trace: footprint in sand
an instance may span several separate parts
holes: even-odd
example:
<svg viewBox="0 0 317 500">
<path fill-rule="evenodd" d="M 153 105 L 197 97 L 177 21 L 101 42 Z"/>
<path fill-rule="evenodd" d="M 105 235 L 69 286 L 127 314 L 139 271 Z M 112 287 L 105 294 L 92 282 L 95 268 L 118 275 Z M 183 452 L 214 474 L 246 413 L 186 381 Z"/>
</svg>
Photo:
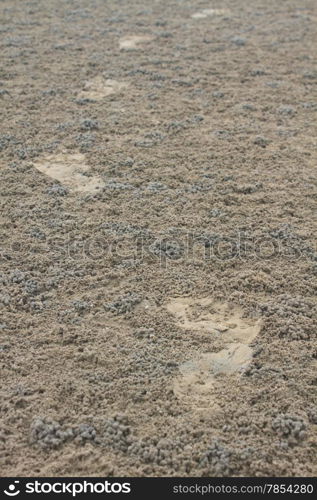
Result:
<svg viewBox="0 0 317 500">
<path fill-rule="evenodd" d="M 206 410 L 211 411 L 216 410 L 218 406 L 215 394 L 219 383 L 229 384 L 232 376 L 238 377 L 240 372 L 247 367 L 252 358 L 253 351 L 249 344 L 257 335 L 261 326 L 260 320 L 243 318 L 243 311 L 238 308 L 231 308 L 226 304 L 213 302 L 212 298 L 194 299 L 187 297 L 185 298 L 173 298 L 166 305 L 167 310 L 174 315 L 178 326 L 186 330 L 210 332 L 209 333 L 222 339 L 223 349 L 217 352 L 202 353 L 195 358 L 187 361 L 179 366 L 179 375 L 174 379 L 173 389 L 176 396 L 196 411 Z"/>
<path fill-rule="evenodd" d="M 58 154 L 56 155 L 46 155 L 34 163 L 34 167 L 44 174 L 60 182 L 71 190 L 86 193 L 95 193 L 104 186 L 103 181 L 97 176 L 92 174 L 90 167 L 87 165 L 85 157 L 83 154 Z"/>
<path fill-rule="evenodd" d="M 148 35 L 132 35 L 120 39 L 119 42 L 119 46 L 121 50 L 136 50 L 142 48 L 142 46 L 147 42 L 151 42 L 154 38 L 154 36 Z"/>
<path fill-rule="evenodd" d="M 217 16 L 221 16 L 229 14 L 229 9 L 202 9 L 204 10 L 195 13 L 190 16 L 194 19 L 203 19 L 208 17 Z"/>
<path fill-rule="evenodd" d="M 82 91 L 79 91 L 78 98 L 86 98 L 97 101 L 102 99 L 112 94 L 119 93 L 129 86 L 127 83 L 114 80 L 110 79 L 106 79 L 101 75 L 99 75 L 94 78 L 86 82 L 85 83 Z"/>
</svg>

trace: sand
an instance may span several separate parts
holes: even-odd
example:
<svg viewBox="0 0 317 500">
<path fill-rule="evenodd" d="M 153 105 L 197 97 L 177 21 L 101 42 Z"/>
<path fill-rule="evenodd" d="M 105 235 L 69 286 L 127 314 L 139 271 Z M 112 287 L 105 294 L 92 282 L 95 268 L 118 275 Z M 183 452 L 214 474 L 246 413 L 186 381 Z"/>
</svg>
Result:
<svg viewBox="0 0 317 500">
<path fill-rule="evenodd" d="M 312 1 L 230 0 L 224 2 L 190 1 L 34 1 L 2 0 L 0 7 L 0 102 L 2 117 L 0 124 L 1 280 L 0 299 L 1 417 L 0 439 L 2 475 L 25 476 L 310 476 L 316 473 L 316 309 L 317 254 L 316 249 L 316 3 Z"/>
</svg>

